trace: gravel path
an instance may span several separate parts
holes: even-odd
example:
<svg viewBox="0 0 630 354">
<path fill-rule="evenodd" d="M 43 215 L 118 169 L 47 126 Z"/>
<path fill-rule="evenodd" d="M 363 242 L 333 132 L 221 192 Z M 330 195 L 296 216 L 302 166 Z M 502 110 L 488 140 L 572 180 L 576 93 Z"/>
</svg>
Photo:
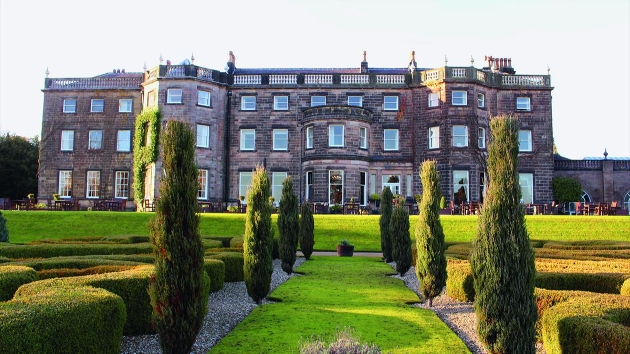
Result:
<svg viewBox="0 0 630 354">
<path fill-rule="evenodd" d="M 235 283 L 226 283 L 223 289 L 210 295 L 208 312 L 191 353 L 205 353 L 225 336 L 258 305 L 249 298 L 244 281 Z M 478 339 L 476 332 L 476 317 L 472 303 L 464 303 L 450 298 L 444 292 L 439 296 L 433 299 L 433 307 L 429 308 L 459 336 L 473 354 L 486 354 L 487 352 Z M 141 336 L 123 337 L 121 348 L 121 354 L 141 353 L 146 354 L 162 353 L 158 343 L 157 335 L 143 335 Z M 271 291 L 296 274 L 289 276 L 281 269 L 279 260 L 274 260 L 271 287 Z M 419 288 L 414 266 L 403 277 L 393 276 L 400 279 L 422 299 Z M 294 267 L 301 265 L 304 261 L 304 257 L 298 257 Z M 537 354 L 546 354 L 540 343 L 537 347 Z M 413 306 L 428 308 L 424 302 Z"/>
</svg>

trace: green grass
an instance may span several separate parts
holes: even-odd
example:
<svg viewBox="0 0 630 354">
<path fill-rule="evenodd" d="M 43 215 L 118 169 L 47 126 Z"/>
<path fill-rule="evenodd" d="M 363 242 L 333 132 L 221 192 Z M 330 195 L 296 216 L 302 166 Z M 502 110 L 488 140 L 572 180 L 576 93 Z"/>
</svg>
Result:
<svg viewBox="0 0 630 354">
<path fill-rule="evenodd" d="M 14 211 L 6 211 L 2 213 L 6 217 L 12 243 L 22 243 L 38 240 L 52 238 L 90 236 L 134 235 L 148 235 L 147 225 L 154 213 L 84 212 Z M 526 216 L 527 225 L 531 240 L 562 241 L 568 240 L 575 241 L 605 240 L 614 241 L 630 241 L 630 217 L 590 216 L 553 216 Z M 338 242 L 343 239 L 349 239 L 355 246 L 355 251 L 380 251 L 379 215 L 315 215 L 315 250 L 334 250 Z M 245 215 L 232 213 L 201 214 L 200 232 L 202 236 L 242 236 L 244 229 Z M 477 232 L 477 216 L 456 216 L 446 215 L 441 217 L 447 243 L 470 242 Z M 413 215 L 410 220 L 412 239 L 414 228 L 419 216 Z M 277 215 L 273 215 L 273 225 L 276 230 L 275 235 L 278 236 L 276 220 Z"/>
<path fill-rule="evenodd" d="M 307 341 L 312 336 L 320 336 L 325 339 L 331 338 L 337 329 L 352 327 L 362 342 L 374 343 L 387 353 L 468 353 L 466 346 L 432 311 L 413 307 L 405 303 L 418 301 L 418 297 L 399 280 L 385 276 L 393 271 L 391 267 L 372 258 L 364 257 L 313 257 L 297 269 L 305 275 L 292 278 L 273 292 L 271 296 L 282 302 L 259 306 L 208 353 L 297 353 L 300 341 Z"/>
</svg>

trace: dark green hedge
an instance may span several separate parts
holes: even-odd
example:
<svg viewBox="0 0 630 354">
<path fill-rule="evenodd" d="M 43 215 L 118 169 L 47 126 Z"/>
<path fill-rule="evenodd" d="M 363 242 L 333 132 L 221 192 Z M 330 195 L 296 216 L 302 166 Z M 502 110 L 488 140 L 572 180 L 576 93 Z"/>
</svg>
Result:
<svg viewBox="0 0 630 354">
<path fill-rule="evenodd" d="M 30 267 L 37 271 L 49 269 L 56 269 L 67 268 L 82 269 L 106 265 L 131 266 L 136 266 L 142 264 L 137 262 L 106 259 L 92 257 L 54 257 L 50 258 L 20 261 L 10 263 L 13 265 L 18 265 Z"/>
<path fill-rule="evenodd" d="M 619 295 L 600 295 L 585 299 L 575 298 L 554 306 L 546 311 L 542 319 L 542 336 L 545 349 L 548 354 L 563 353 L 581 354 L 592 353 L 625 354 L 629 352 L 630 346 L 630 297 Z"/>
<path fill-rule="evenodd" d="M 0 302 L 0 350 L 4 353 L 105 353 L 119 354 L 126 314 L 124 303 L 120 297 L 105 290 L 89 287 L 55 287 L 38 288 L 33 292 L 23 291 L 10 302 Z"/>
<path fill-rule="evenodd" d="M 451 262 L 453 261 L 447 263 L 447 273 L 446 288 L 448 296 L 454 299 L 465 302 L 470 302 L 474 301 L 475 292 L 473 282 L 472 271 L 469 262 Z"/>
<path fill-rule="evenodd" d="M 146 243 L 139 244 L 46 244 L 24 245 L 12 245 L 4 247 L 0 247 L 0 256 L 16 259 L 21 258 L 45 258 L 67 256 L 96 255 L 129 254 L 145 254 L 153 252 L 151 244 Z"/>
<path fill-rule="evenodd" d="M 242 249 L 243 248 L 244 238 L 243 236 L 238 236 L 230 239 L 229 243 L 229 247 L 232 248 L 238 248 Z"/>
<path fill-rule="evenodd" d="M 223 242 L 218 240 L 206 239 L 201 239 L 204 249 L 216 248 L 220 248 L 223 247 Z"/>
<path fill-rule="evenodd" d="M 535 287 L 553 290 L 577 290 L 601 293 L 620 294 L 621 287 L 624 282 L 629 276 L 625 274 L 613 273 L 572 273 L 538 272 L 536 276 L 535 283 Z"/>
<path fill-rule="evenodd" d="M 24 266 L 5 265 L 0 267 L 0 301 L 7 301 L 13 298 L 15 292 L 21 285 L 33 282 L 39 279 L 36 271 L 32 268 Z"/>
<path fill-rule="evenodd" d="M 91 275 L 125 271 L 135 268 L 135 266 L 102 265 L 93 267 L 81 269 L 67 268 L 49 269 L 41 270 L 37 272 L 40 280 L 46 279 L 71 277 Z"/>
<path fill-rule="evenodd" d="M 207 256 L 204 258 L 208 259 L 217 259 L 223 261 L 225 265 L 225 282 L 237 282 L 244 281 L 244 258 L 242 253 L 236 252 L 226 252 Z"/>
<path fill-rule="evenodd" d="M 223 245 L 220 247 L 230 247 L 230 243 L 234 236 L 211 236 L 205 235 L 207 236 L 202 236 L 202 239 L 209 239 L 221 241 Z"/>
<path fill-rule="evenodd" d="M 210 292 L 215 292 L 220 290 L 224 287 L 225 277 L 225 263 L 218 259 L 204 259 L 204 269 L 209 277 L 210 279 Z"/>
<path fill-rule="evenodd" d="M 121 297 L 124 302 L 126 308 L 127 318 L 124 328 L 124 335 L 150 334 L 154 332 L 151 326 L 151 317 L 152 309 L 150 302 L 148 291 L 149 282 L 154 269 L 152 265 L 144 265 L 131 270 L 120 272 L 77 277 L 59 278 L 43 280 L 27 284 L 19 288 L 16 294 L 27 293 L 34 293 L 53 286 L 78 287 L 83 286 L 91 286 L 107 290 Z"/>
<path fill-rule="evenodd" d="M 12 261 L 11 259 L 6 257 L 0 256 L 0 264 L 5 263 L 11 262 Z"/>
</svg>

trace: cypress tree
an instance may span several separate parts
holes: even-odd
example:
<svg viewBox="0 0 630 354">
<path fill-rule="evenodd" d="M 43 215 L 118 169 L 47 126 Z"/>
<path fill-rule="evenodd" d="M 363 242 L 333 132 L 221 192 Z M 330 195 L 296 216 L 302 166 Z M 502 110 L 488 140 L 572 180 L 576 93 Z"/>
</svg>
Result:
<svg viewBox="0 0 630 354">
<path fill-rule="evenodd" d="M 392 252 L 392 257 L 396 264 L 396 271 L 402 276 L 409 270 L 412 264 L 412 257 L 411 242 L 409 230 L 409 214 L 404 205 L 404 198 L 400 198 L 393 209 L 389 229 L 389 234 L 391 238 Z"/>
<path fill-rule="evenodd" d="M 9 234 L 8 229 L 6 225 L 6 218 L 2 215 L 2 211 L 0 211 L 0 242 L 9 242 Z"/>
<path fill-rule="evenodd" d="M 384 261 L 388 263 L 393 262 L 392 251 L 392 245 L 390 233 L 389 228 L 392 214 L 393 202 L 393 195 L 389 187 L 385 187 L 382 192 L 381 197 L 381 215 L 379 220 L 381 237 L 381 247 Z"/>
<path fill-rule="evenodd" d="M 433 298 L 439 295 L 446 284 L 447 274 L 446 268 L 447 264 L 445 253 L 445 238 L 439 214 L 442 202 L 440 182 L 440 178 L 436 166 L 436 160 L 427 160 L 422 165 L 420 176 L 423 188 L 422 199 L 420 203 L 420 214 L 415 229 L 416 249 L 417 249 L 416 272 L 420 290 L 431 308 Z"/>
<path fill-rule="evenodd" d="M 244 276 L 248 294 L 258 305 L 267 296 L 270 290 L 271 277 L 273 269 L 272 260 L 272 236 L 271 211 L 272 207 L 269 202 L 270 192 L 270 181 L 266 170 L 261 166 L 257 166 L 252 176 L 251 187 L 247 196 L 247 209 L 243 249 L 244 255 Z"/>
<path fill-rule="evenodd" d="M 160 197 L 156 203 L 156 213 L 150 224 L 150 237 L 155 255 L 155 275 L 151 278 L 149 290 L 153 312 L 153 322 L 159 336 L 159 341 L 164 353 L 189 353 L 202 324 L 207 308 L 210 283 L 204 271 L 204 253 L 198 229 L 199 219 L 197 213 L 198 171 L 194 162 L 195 138 L 190 127 L 182 122 L 170 121 L 162 140 L 164 174 L 161 178 Z"/>
<path fill-rule="evenodd" d="M 301 207 L 301 212 L 299 232 L 299 238 L 300 248 L 306 260 L 309 260 L 312 253 L 315 241 L 314 238 L 314 220 L 313 216 L 312 205 L 308 202 L 304 202 Z"/>
<path fill-rule="evenodd" d="M 510 116 L 492 118 L 490 124 L 492 139 L 488 149 L 488 160 L 489 186 L 478 224 L 478 232 L 473 244 L 471 260 L 475 292 L 475 309 L 478 320 L 478 336 L 491 353 L 535 353 L 535 324 L 537 317 L 537 309 L 533 293 L 535 272 L 534 255 L 526 228 L 523 206 L 520 202 L 521 194 L 518 177 L 519 128 L 517 119 Z"/>
<path fill-rule="evenodd" d="M 291 177 L 287 177 L 283 182 L 282 194 L 280 203 L 278 219 L 279 237 L 279 251 L 282 268 L 287 274 L 291 274 L 293 270 L 293 266 L 295 262 L 298 242 L 299 224 L 298 202 L 297 197 L 293 192 L 293 183 Z"/>
</svg>

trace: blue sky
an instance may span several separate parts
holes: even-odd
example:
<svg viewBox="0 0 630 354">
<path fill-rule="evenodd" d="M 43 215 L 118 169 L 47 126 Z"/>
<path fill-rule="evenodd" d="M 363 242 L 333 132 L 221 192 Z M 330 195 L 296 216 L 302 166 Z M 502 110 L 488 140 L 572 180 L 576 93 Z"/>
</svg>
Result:
<svg viewBox="0 0 630 354">
<path fill-rule="evenodd" d="M 223 70 L 230 49 L 235 53 L 237 67 L 358 67 L 365 49 L 370 67 L 406 67 L 411 50 L 415 50 L 418 67 L 441 67 L 447 57 L 449 66 L 469 66 L 472 55 L 478 68 L 484 65 L 483 56 L 510 57 L 517 74 L 546 74 L 549 65 L 552 85 L 554 138 L 560 153 L 570 158 L 601 157 L 605 148 L 612 157 L 630 157 L 630 0 L 585 0 L 439 1 L 372 1 L 368 0 L 270 1 L 133 1 L 69 1 L 1 0 L 0 5 L 0 131 L 30 137 L 40 134 L 43 102 L 43 89 L 46 67 L 52 77 L 93 77 L 117 68 L 140 72 L 145 61 L 148 67 L 158 65 L 160 55 L 176 64 L 194 53 L 196 65 Z"/>
</svg>

